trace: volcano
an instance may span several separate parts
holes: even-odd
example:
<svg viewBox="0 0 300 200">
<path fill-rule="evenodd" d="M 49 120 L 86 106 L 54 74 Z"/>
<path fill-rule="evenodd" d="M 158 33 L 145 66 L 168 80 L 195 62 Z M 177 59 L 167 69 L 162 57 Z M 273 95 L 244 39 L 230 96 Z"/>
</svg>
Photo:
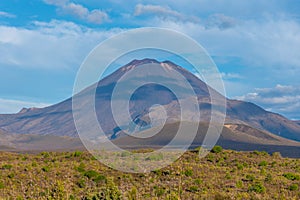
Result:
<svg viewBox="0 0 300 200">
<path fill-rule="evenodd" d="M 211 117 L 210 113 L 212 106 L 210 97 L 212 93 L 218 98 L 226 100 L 226 116 L 224 129 L 227 134 L 223 132 L 220 140 L 226 141 L 226 145 L 230 148 L 230 141 L 237 141 L 239 142 L 263 145 L 261 141 L 269 145 L 287 145 L 298 146 L 298 141 L 300 141 L 300 127 L 299 123 L 288 119 L 278 114 L 267 111 L 253 103 L 229 99 L 223 96 L 192 73 L 184 68 L 169 61 L 160 61 L 147 58 L 142 60 L 134 60 L 118 69 L 94 85 L 83 90 L 78 95 L 84 97 L 91 94 L 92 90 L 90 88 L 96 87 L 95 102 L 95 108 L 98 120 L 107 137 L 112 140 L 121 141 L 123 135 L 122 128 L 114 120 L 111 109 L 111 98 L 113 90 L 120 79 L 129 71 L 146 64 L 153 63 L 159 65 L 164 70 L 175 71 L 181 74 L 189 83 L 194 90 L 201 113 L 200 122 L 202 125 L 208 123 Z M 78 138 L 78 134 L 75 127 L 72 110 L 72 97 L 57 104 L 44 108 L 24 109 L 20 112 L 15 114 L 4 114 L 0 115 L 0 129 L 7 134 L 18 135 L 23 134 L 27 134 L 39 136 L 50 136 Z M 149 112 L 153 105 L 160 105 L 164 107 L 167 113 L 168 119 L 167 124 L 175 124 L 179 121 L 178 100 L 174 94 L 167 88 L 158 84 L 148 84 L 137 88 L 132 95 L 130 101 L 130 114 L 133 121 L 138 125 L 145 128 L 143 131 L 149 129 L 150 120 L 148 116 Z M 173 84 L 179 84 L 171 79 L 169 81 Z M 135 84 L 138 84 L 139 77 L 136 77 Z M 126 125 L 125 129 L 130 129 L 130 126 Z M 82 107 L 89 102 L 83 102 Z M 190 120 L 194 123 L 192 114 Z M 191 98 L 186 95 L 186 99 Z M 260 140 L 261 136 L 265 139 Z M 172 126 L 168 125 L 169 129 Z"/>
</svg>

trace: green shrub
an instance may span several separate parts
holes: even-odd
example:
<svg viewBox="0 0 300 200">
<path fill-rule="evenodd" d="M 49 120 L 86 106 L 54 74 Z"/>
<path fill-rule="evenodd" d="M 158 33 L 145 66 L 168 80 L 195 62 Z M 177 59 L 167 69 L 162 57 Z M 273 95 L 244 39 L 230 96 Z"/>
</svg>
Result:
<svg viewBox="0 0 300 200">
<path fill-rule="evenodd" d="M 79 157 L 84 153 L 80 151 L 79 151 L 75 151 L 73 154 L 74 157 Z"/>
<path fill-rule="evenodd" d="M 85 167 L 84 163 L 79 163 L 81 164 L 77 167 L 76 168 L 77 171 L 81 173 L 83 173 L 85 171 Z"/>
<path fill-rule="evenodd" d="M 256 150 L 252 152 L 254 153 L 253 154 L 257 155 L 261 155 L 263 156 L 270 155 L 265 151 L 261 151 L 261 152 Z"/>
<path fill-rule="evenodd" d="M 199 185 L 203 183 L 204 182 L 200 179 L 195 179 L 194 182 L 195 184 Z"/>
<path fill-rule="evenodd" d="M 199 191 L 199 187 L 197 186 L 189 186 L 191 187 L 187 190 L 190 192 L 194 193 Z"/>
<path fill-rule="evenodd" d="M 236 187 L 238 188 L 242 188 L 243 186 L 243 182 L 240 180 L 236 182 Z"/>
<path fill-rule="evenodd" d="M 49 152 L 41 152 L 40 155 L 44 157 L 42 158 L 46 158 L 50 157 L 50 156 Z"/>
<path fill-rule="evenodd" d="M 99 173 L 93 170 L 90 170 L 86 172 L 85 171 L 84 176 L 85 176 L 90 179 L 95 178 L 100 175 L 99 174 Z"/>
<path fill-rule="evenodd" d="M 297 184 L 293 184 L 291 185 L 290 185 L 288 189 L 291 191 L 298 191 L 299 187 Z"/>
<path fill-rule="evenodd" d="M 126 197 L 127 195 L 128 200 L 137 200 L 138 198 L 137 194 L 138 194 L 137 188 L 133 186 L 131 190 L 127 192 Z"/>
<path fill-rule="evenodd" d="M 3 189 L 5 186 L 3 182 L 1 180 L 0 182 L 0 189 Z"/>
<path fill-rule="evenodd" d="M 122 195 L 120 191 L 113 181 L 113 179 L 108 179 L 108 181 L 105 188 L 102 188 L 102 190 L 98 195 L 97 194 L 98 198 L 92 198 L 95 199 L 99 199 L 114 200 L 118 200 L 122 199 Z"/>
<path fill-rule="evenodd" d="M 265 178 L 265 182 L 270 182 L 274 179 L 273 178 L 271 174 L 267 174 Z"/>
<path fill-rule="evenodd" d="M 246 180 L 249 181 L 254 181 L 255 180 L 255 176 L 253 175 L 247 174 L 246 176 Z"/>
<path fill-rule="evenodd" d="M 300 180 L 300 176 L 296 174 L 290 173 L 291 172 L 287 173 L 284 173 L 283 176 L 289 180 Z"/>
<path fill-rule="evenodd" d="M 256 150 L 252 152 L 254 155 L 259 155 L 260 153 L 260 152 Z"/>
<path fill-rule="evenodd" d="M 155 194 L 157 197 L 161 197 L 165 192 L 165 189 L 157 186 L 154 186 Z"/>
<path fill-rule="evenodd" d="M 15 174 L 13 173 L 11 173 L 6 176 L 9 178 L 14 178 Z"/>
<path fill-rule="evenodd" d="M 83 179 L 81 179 L 77 181 L 76 184 L 77 184 L 79 188 L 84 188 L 85 186 L 85 180 Z"/>
<path fill-rule="evenodd" d="M 31 165 L 33 166 L 31 167 L 37 167 L 37 164 L 34 160 Z"/>
<path fill-rule="evenodd" d="M 228 171 L 225 176 L 225 178 L 229 180 L 233 178 L 232 177 L 230 173 Z"/>
<path fill-rule="evenodd" d="M 93 181 L 97 183 L 101 182 L 105 182 L 107 180 L 105 176 L 103 175 L 98 175 L 97 177 L 93 178 Z"/>
<path fill-rule="evenodd" d="M 238 170 L 242 170 L 244 168 L 243 164 L 237 163 L 237 168 Z"/>
<path fill-rule="evenodd" d="M 257 184 L 250 185 L 250 186 L 248 190 L 248 191 L 253 192 L 259 193 L 263 193 L 267 190 L 266 189 L 262 183 L 255 183 Z"/>
<path fill-rule="evenodd" d="M 267 161 L 261 161 L 259 164 L 259 166 L 267 166 L 268 165 Z"/>
<path fill-rule="evenodd" d="M 12 167 L 12 165 L 8 164 L 6 164 L 2 166 L 2 169 L 11 169 Z"/>
<path fill-rule="evenodd" d="M 214 155 L 210 154 L 209 154 L 206 156 L 207 160 L 207 161 L 212 162 L 214 162 L 215 158 Z"/>
<path fill-rule="evenodd" d="M 51 171 L 50 170 L 50 167 L 48 166 L 44 166 L 43 168 L 42 166 L 42 171 L 47 172 Z"/>
<path fill-rule="evenodd" d="M 222 152 L 223 148 L 222 147 L 217 145 L 218 146 L 214 146 L 211 151 L 211 152 L 215 153 L 219 153 Z"/>
<path fill-rule="evenodd" d="M 184 175 L 187 176 L 192 176 L 193 174 L 193 170 L 189 169 L 188 169 L 184 171 Z"/>
</svg>

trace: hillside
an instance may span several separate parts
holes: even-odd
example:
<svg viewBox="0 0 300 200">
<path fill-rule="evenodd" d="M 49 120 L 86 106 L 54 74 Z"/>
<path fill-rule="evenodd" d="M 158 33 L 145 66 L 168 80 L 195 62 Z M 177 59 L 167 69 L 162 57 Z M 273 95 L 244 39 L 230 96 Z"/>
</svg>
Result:
<svg viewBox="0 0 300 200">
<path fill-rule="evenodd" d="M 271 153 L 276 152 L 280 152 L 283 156 L 290 157 L 295 157 L 300 158 L 300 143 L 295 141 L 284 138 L 270 133 L 266 131 L 259 130 L 249 126 L 241 124 L 228 124 L 223 127 L 222 132 L 219 139 L 218 138 L 217 144 L 229 149 L 248 151 L 260 150 L 265 151 Z M 154 147 L 159 148 L 168 144 L 174 137 L 178 129 L 179 123 L 171 123 L 164 126 L 165 127 L 160 127 L 152 128 L 155 130 L 146 130 L 138 133 L 136 136 L 142 135 L 146 136 L 157 130 L 161 130 L 154 136 L 147 138 L 141 138 L 128 136 L 124 136 L 116 139 L 112 141 L 116 145 L 123 148 L 134 149 L 138 149 L 147 147 L 152 148 Z M 203 144 L 203 140 L 205 135 L 208 128 L 208 123 L 200 123 L 198 131 L 195 139 L 191 145 L 191 148 L 194 148 Z M 178 138 L 178 146 L 185 143 L 186 138 L 184 137 L 182 138 Z M 191 124 L 186 122 L 182 124 L 187 130 L 190 125 Z"/>
<path fill-rule="evenodd" d="M 80 199 L 103 199 L 107 198 L 118 199 L 238 199 L 299 199 L 300 169 L 300 159 L 280 158 L 280 154 L 276 153 L 271 156 L 264 152 L 237 152 L 229 150 L 224 150 L 220 152 L 216 150 L 200 160 L 196 151 L 187 152 L 171 166 L 145 174 L 129 174 L 111 169 L 101 164 L 86 152 L 71 152 L 57 153 L 45 152 L 38 154 L 30 154 L 0 153 L 0 199 Z"/>
<path fill-rule="evenodd" d="M 223 127 L 221 135 L 217 143 L 227 149 L 232 149 L 240 151 L 247 151 L 262 150 L 268 152 L 268 153 L 279 152 L 285 157 L 293 157 L 300 158 L 300 143 L 295 141 L 286 139 L 270 133 L 266 131 L 259 130 L 249 126 L 240 124 L 228 124 Z M 0 131 L 0 151 L 19 152 L 30 152 L 53 151 L 59 151 L 82 150 L 85 148 L 79 138 L 75 138 L 66 136 L 27 134 L 11 134 L 4 131 Z M 149 148 L 160 148 L 168 144 L 173 138 L 177 131 L 179 124 L 178 122 L 166 124 L 164 127 L 157 127 L 153 129 L 161 129 L 162 130 L 152 137 L 139 139 L 139 138 L 126 135 L 111 141 L 115 144 L 125 149 L 142 149 L 146 147 Z M 194 148 L 203 144 L 203 139 L 208 128 L 208 123 L 200 123 L 197 135 L 190 148 Z M 150 129 L 137 133 L 145 136 L 148 134 L 152 134 L 152 129 Z M 178 138 L 177 144 L 179 145 L 187 139 L 184 137 L 182 138 Z M 182 125 L 188 129 L 190 123 L 186 122 Z"/>
</svg>

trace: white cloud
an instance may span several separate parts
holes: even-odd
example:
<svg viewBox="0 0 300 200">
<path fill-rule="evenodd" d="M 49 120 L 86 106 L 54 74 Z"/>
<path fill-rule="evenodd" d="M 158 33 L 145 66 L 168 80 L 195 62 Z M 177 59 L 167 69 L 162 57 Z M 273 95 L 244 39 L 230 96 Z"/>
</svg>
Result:
<svg viewBox="0 0 300 200">
<path fill-rule="evenodd" d="M 72 15 L 88 22 L 95 24 L 100 24 L 104 22 L 109 20 L 109 17 L 107 13 L 98 9 L 91 10 L 91 11 L 87 8 L 80 4 L 72 3 L 74 2 L 69 2 L 69 0 L 65 0 L 61 1 L 57 0 L 44 0 L 45 3 L 56 6 L 58 7 L 58 11 L 59 13 Z"/>
<path fill-rule="evenodd" d="M 2 114 L 15 113 L 19 112 L 22 108 L 32 108 L 30 107 L 42 108 L 50 105 L 46 103 L 36 102 L 25 101 L 17 100 L 6 99 L 0 98 L 0 113 Z"/>
<path fill-rule="evenodd" d="M 173 10 L 169 7 L 167 6 L 153 5 L 149 4 L 145 5 L 141 4 L 137 4 L 135 8 L 134 15 L 135 16 L 139 16 L 151 14 L 159 17 L 168 18 L 173 18 L 177 20 L 199 22 L 199 20 L 197 17 L 193 16 L 188 16 L 181 13 L 177 11 Z"/>
<path fill-rule="evenodd" d="M 17 17 L 16 16 L 16 15 L 9 13 L 1 11 L 0 12 L 0 17 L 13 18 Z"/>
<path fill-rule="evenodd" d="M 71 22 L 53 20 L 50 22 L 33 22 L 31 29 L 13 27 L 4 25 L 0 26 L 0 61 L 1 67 L 10 67 L 12 66 L 26 68 L 51 69 L 71 69 L 78 68 L 87 54 L 100 42 L 116 33 L 120 32 L 120 29 L 102 30 L 95 30 L 80 26 Z"/>
<path fill-rule="evenodd" d="M 242 96 L 236 97 L 236 98 L 244 101 L 248 101 L 256 103 L 271 111 L 281 113 L 291 118 L 293 118 L 300 119 L 300 112 L 299 114 L 300 106 L 300 87 L 294 86 L 287 86 L 278 84 L 273 88 L 256 88 L 254 92 L 248 93 Z"/>
<path fill-rule="evenodd" d="M 148 21 L 147 25 L 156 24 L 156 26 L 168 28 L 185 33 L 195 39 L 206 48 L 212 56 L 227 58 L 236 58 L 240 60 L 242 65 L 249 66 L 248 69 L 255 68 L 262 68 L 269 71 L 268 72 L 274 75 L 274 71 L 286 74 L 292 75 L 300 72 L 300 57 L 298 52 L 300 52 L 300 39 L 299 35 L 300 31 L 300 24 L 290 19 L 266 19 L 259 21 L 248 20 L 240 21 L 236 25 L 226 29 L 214 28 L 207 28 L 205 24 L 188 22 L 157 19 L 153 19 Z"/>
<path fill-rule="evenodd" d="M 89 10 L 81 5 L 79 4 L 72 3 L 68 3 L 66 4 L 62 6 L 61 5 L 61 9 L 64 11 L 62 12 L 73 15 L 83 19 L 87 17 L 85 16 L 88 16 L 89 12 Z"/>
<path fill-rule="evenodd" d="M 104 21 L 108 21 L 109 19 L 108 15 L 106 15 L 108 14 L 100 10 L 95 10 L 97 9 L 93 10 L 92 10 L 87 17 L 87 20 L 92 23 L 96 24 L 100 24 L 104 22 Z"/>
</svg>

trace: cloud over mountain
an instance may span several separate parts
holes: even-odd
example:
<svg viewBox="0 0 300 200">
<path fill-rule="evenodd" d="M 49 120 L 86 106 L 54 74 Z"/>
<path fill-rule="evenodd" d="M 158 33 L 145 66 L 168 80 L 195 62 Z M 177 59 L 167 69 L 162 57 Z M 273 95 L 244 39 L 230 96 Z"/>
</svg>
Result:
<svg viewBox="0 0 300 200">
<path fill-rule="evenodd" d="M 300 119 L 300 113 L 299 115 L 300 105 L 300 87 L 283 85 L 279 84 L 272 88 L 256 88 L 254 92 L 246 94 L 237 98 L 241 100 L 254 102 L 260 105 L 261 105 L 271 111 L 276 112 L 282 113 L 288 117 L 290 117 Z"/>
</svg>

